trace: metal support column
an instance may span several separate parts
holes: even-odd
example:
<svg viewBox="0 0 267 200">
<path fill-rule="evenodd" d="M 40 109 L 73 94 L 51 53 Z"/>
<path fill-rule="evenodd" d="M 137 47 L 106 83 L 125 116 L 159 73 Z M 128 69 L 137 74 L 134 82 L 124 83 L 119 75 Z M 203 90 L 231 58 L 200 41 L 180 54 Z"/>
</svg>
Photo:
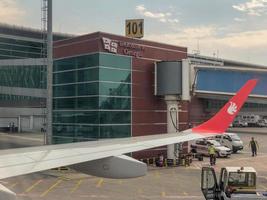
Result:
<svg viewBox="0 0 267 200">
<path fill-rule="evenodd" d="M 178 96 L 176 95 L 167 95 L 166 94 L 165 99 L 167 106 L 167 132 L 169 133 L 173 133 L 178 132 L 179 127 L 178 102 Z M 174 159 L 177 157 L 175 156 L 176 148 L 175 150 L 176 144 L 172 144 L 167 146 L 167 158 L 170 159 Z"/>
<path fill-rule="evenodd" d="M 52 92 L 53 76 L 53 44 L 52 25 L 52 0 L 48 0 L 48 12 L 47 34 L 47 61 L 48 59 L 47 68 L 47 113 L 47 121 L 46 140 L 46 144 L 51 144 L 52 142 L 52 98 L 53 90 Z"/>
</svg>

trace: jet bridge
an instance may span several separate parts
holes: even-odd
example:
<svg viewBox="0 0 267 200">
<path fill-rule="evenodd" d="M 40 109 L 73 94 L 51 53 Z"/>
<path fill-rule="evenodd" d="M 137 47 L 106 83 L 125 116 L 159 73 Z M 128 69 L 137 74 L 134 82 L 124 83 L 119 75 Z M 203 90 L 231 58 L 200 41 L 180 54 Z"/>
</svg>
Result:
<svg viewBox="0 0 267 200">
<path fill-rule="evenodd" d="M 164 97 L 167 107 L 167 132 L 172 133 L 179 132 L 179 101 L 183 100 L 188 101 L 190 100 L 189 85 L 189 66 L 187 60 L 181 61 L 161 61 L 155 63 L 155 95 Z M 180 145 L 168 145 L 167 156 L 170 159 L 174 159 L 176 155 L 179 150 Z"/>
</svg>

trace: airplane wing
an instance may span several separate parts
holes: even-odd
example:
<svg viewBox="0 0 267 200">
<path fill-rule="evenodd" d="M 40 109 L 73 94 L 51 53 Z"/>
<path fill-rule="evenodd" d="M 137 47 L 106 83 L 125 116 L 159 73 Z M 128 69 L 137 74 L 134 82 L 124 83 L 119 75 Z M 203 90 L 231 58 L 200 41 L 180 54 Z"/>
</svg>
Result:
<svg viewBox="0 0 267 200">
<path fill-rule="evenodd" d="M 218 134 L 223 134 L 240 110 L 246 99 L 257 83 L 257 79 L 252 79 L 247 82 L 229 101 L 216 115 L 206 122 L 198 126 L 179 133 L 174 133 L 146 136 L 134 137 L 119 139 L 110 139 L 98 141 L 55 145 L 51 145 L 16 149 L 4 150 L 0 150 L 0 179 L 41 171 L 62 166 L 70 166 L 85 173 L 97 176 L 112 178 L 131 178 L 145 175 L 147 170 L 146 164 L 124 155 L 128 153 L 187 141 L 203 138 Z M 0 184 L 0 199 L 13 200 L 17 195 Z"/>
<path fill-rule="evenodd" d="M 26 174 L 45 170 L 62 166 L 67 166 L 71 165 L 74 168 L 79 169 L 83 172 L 94 175 L 113 178 L 124 178 L 135 177 L 143 175 L 146 173 L 146 165 L 132 158 L 122 155 L 128 153 L 161 146 L 188 141 L 211 136 L 217 134 L 222 134 L 228 127 L 231 122 L 232 122 L 256 84 L 258 80 L 254 79 L 248 81 L 226 105 L 212 118 L 208 121 L 194 128 L 178 133 L 163 134 L 157 135 L 135 137 L 119 139 L 110 139 L 98 141 L 55 145 L 51 145 L 25 148 L 5 150 L 0 150 L 0 179 Z"/>
</svg>

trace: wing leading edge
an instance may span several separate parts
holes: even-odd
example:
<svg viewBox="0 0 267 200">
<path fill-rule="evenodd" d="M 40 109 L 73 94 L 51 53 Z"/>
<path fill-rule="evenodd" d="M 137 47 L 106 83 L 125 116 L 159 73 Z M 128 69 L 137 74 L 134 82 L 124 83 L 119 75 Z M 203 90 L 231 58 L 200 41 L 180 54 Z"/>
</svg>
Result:
<svg viewBox="0 0 267 200">
<path fill-rule="evenodd" d="M 199 126 L 179 133 L 175 133 L 136 137 L 117 139 L 111 139 L 100 141 L 75 143 L 58 145 L 54 145 L 6 150 L 0 151 L 0 179 L 41 171 L 57 167 L 71 165 L 113 157 L 119 157 L 124 154 L 128 153 L 167 145 L 177 143 L 193 140 L 210 136 L 210 134 L 218 134 L 224 132 L 237 114 L 250 93 L 256 85 L 257 80 L 249 80 L 239 91 L 213 118 Z M 225 120 L 225 122 L 223 126 L 218 122 Z"/>
</svg>

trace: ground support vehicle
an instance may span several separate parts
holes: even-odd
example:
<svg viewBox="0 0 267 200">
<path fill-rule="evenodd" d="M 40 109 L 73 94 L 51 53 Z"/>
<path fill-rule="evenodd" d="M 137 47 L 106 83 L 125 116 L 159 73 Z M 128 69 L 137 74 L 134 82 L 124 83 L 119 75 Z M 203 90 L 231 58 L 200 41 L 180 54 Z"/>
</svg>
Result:
<svg viewBox="0 0 267 200">
<path fill-rule="evenodd" d="M 232 150 L 233 153 L 237 153 L 235 152 L 242 150 L 244 148 L 243 143 L 243 142 L 237 134 L 233 133 L 226 133 L 224 134 L 215 136 L 215 140 L 219 142 L 222 145 L 227 147 Z"/>
<path fill-rule="evenodd" d="M 221 169 L 219 183 L 217 180 L 214 168 L 210 167 L 202 167 L 201 184 L 201 189 L 204 196 L 206 200 L 263 200 L 267 199 L 267 192 L 259 191 L 256 190 L 256 179 L 257 175 L 255 169 L 251 167 L 226 167 Z"/>
<path fill-rule="evenodd" d="M 209 156 L 208 149 L 209 146 L 213 144 L 216 150 L 216 157 L 229 157 L 231 154 L 232 153 L 231 149 L 230 149 L 226 147 L 221 145 L 220 143 L 215 140 L 211 139 L 200 139 L 195 142 L 195 144 L 192 144 L 191 147 L 191 152 L 194 153 L 203 154 L 201 155 Z"/>
</svg>

